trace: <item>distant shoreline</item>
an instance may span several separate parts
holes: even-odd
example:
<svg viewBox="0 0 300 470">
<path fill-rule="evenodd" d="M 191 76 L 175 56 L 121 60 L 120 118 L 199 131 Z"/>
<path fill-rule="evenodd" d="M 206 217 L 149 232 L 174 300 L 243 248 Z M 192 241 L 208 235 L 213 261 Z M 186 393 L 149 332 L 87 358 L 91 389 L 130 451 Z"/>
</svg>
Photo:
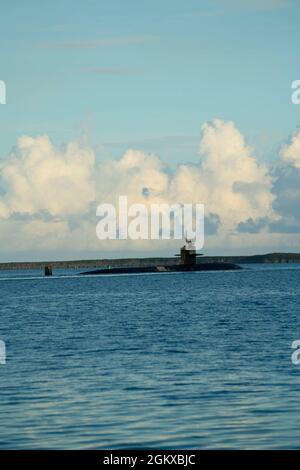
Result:
<svg viewBox="0 0 300 470">
<path fill-rule="evenodd" d="M 144 266 L 165 265 L 165 266 L 179 264 L 180 259 L 172 257 L 148 257 L 146 258 L 132 258 L 110 259 L 86 260 L 54 261 L 24 262 L 6 262 L 0 263 L 0 270 L 36 269 L 42 269 L 46 266 L 52 266 L 53 268 L 70 269 L 93 268 L 140 267 Z M 243 256 L 204 256 L 198 259 L 197 263 L 224 262 L 238 264 L 246 264 L 265 263 L 269 264 L 288 263 L 300 263 L 300 253 L 268 253 L 270 254 Z"/>
</svg>

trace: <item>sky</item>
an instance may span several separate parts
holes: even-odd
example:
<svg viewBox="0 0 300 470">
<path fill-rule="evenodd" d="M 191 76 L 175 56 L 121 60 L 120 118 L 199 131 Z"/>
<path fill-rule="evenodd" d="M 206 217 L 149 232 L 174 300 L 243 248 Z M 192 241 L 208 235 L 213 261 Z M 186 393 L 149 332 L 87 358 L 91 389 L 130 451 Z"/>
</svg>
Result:
<svg viewBox="0 0 300 470">
<path fill-rule="evenodd" d="M 171 0 L 118 0 L 54 1 L 48 2 L 15 0 L 2 2 L 0 33 L 0 79 L 6 82 L 6 104 L 0 107 L 0 261 L 21 260 L 85 258 L 172 254 L 178 243 L 117 241 L 101 242 L 96 237 L 96 205 L 102 202 L 115 201 L 119 193 L 126 193 L 132 202 L 183 202 L 204 203 L 206 214 L 205 252 L 209 254 L 243 254 L 276 251 L 300 251 L 299 224 L 300 140 L 299 125 L 300 107 L 291 103 L 291 83 L 300 77 L 299 38 L 300 3 L 296 0 L 191 0 L 187 1 Z"/>
</svg>

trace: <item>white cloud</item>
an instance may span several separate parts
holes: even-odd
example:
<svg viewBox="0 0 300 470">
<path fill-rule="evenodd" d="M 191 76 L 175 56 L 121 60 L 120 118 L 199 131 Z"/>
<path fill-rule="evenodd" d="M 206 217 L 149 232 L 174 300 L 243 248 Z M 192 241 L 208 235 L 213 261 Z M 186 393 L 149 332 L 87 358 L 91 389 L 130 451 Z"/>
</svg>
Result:
<svg viewBox="0 0 300 470">
<path fill-rule="evenodd" d="M 300 129 L 297 129 L 292 136 L 291 141 L 287 144 L 282 147 L 280 153 L 283 162 L 289 164 L 290 164 L 296 168 L 300 168 Z"/>
<path fill-rule="evenodd" d="M 0 216 L 7 217 L 17 214 L 23 214 L 32 215 L 44 212 L 54 217 L 67 216 L 77 213 L 84 213 L 90 203 L 95 200 L 94 170 L 95 158 L 92 150 L 80 148 L 77 143 L 71 143 L 61 149 L 56 149 L 46 135 L 35 138 L 25 136 L 18 139 L 17 145 L 8 158 L 2 165 L 1 172 L 2 185 L 6 190 L 5 196 L 0 201 Z"/>
<path fill-rule="evenodd" d="M 279 233 L 294 233 L 299 240 L 300 226 L 300 130 L 298 129 L 291 136 L 288 143 L 282 146 L 279 153 L 281 158 L 278 165 L 275 166 L 274 171 L 275 181 L 273 190 L 276 197 L 274 202 L 274 206 L 279 216 L 279 220 L 271 225 L 270 230 Z"/>
<path fill-rule="evenodd" d="M 275 217 L 271 206 L 274 198 L 271 192 L 272 180 L 265 165 L 259 164 L 252 154 L 250 148 L 246 146 L 243 136 L 235 127 L 233 122 L 224 122 L 220 120 L 214 120 L 213 122 L 204 124 L 202 128 L 202 137 L 200 145 L 200 152 L 203 158 L 198 166 L 181 165 L 178 170 L 172 183 L 172 197 L 179 197 L 198 202 L 202 201 L 205 205 L 206 213 L 214 213 L 220 217 L 222 227 L 226 230 L 233 230 L 237 224 L 250 218 L 257 219 L 264 217 Z"/>
<path fill-rule="evenodd" d="M 278 222 L 278 212 L 286 200 L 286 184 L 264 164 L 260 163 L 233 122 L 225 122 L 217 119 L 203 125 L 199 148 L 200 156 L 198 165 L 182 164 L 173 173 L 158 156 L 137 150 L 127 150 L 121 159 L 97 163 L 92 148 L 84 148 L 74 141 L 61 148 L 56 148 L 47 135 L 34 138 L 26 136 L 20 138 L 16 146 L 1 166 L 0 187 L 0 220 L 1 228 L 0 241 L 7 251 L 47 249 L 65 251 L 114 250 L 121 255 L 120 250 L 158 250 L 162 247 L 166 248 L 166 243 L 152 242 L 111 241 L 101 242 L 96 237 L 95 230 L 98 220 L 95 213 L 96 205 L 103 202 L 116 203 L 119 195 L 127 195 L 129 204 L 142 202 L 148 206 L 152 203 L 204 203 L 206 216 L 218 227 L 218 232 L 211 230 L 206 233 L 205 251 L 210 249 L 219 253 L 223 251 L 257 251 L 269 241 L 274 240 L 274 247 L 286 238 L 278 232 L 272 234 L 268 233 L 270 224 Z M 296 132 L 289 145 L 283 147 L 280 153 L 283 163 L 294 164 L 298 169 L 300 132 Z M 245 228 L 242 234 L 238 232 L 239 223 Z M 176 241 L 167 247 L 176 250 Z M 278 193 L 274 204 L 274 184 Z M 293 244 L 293 234 L 289 234 L 289 243 Z M 246 233 L 248 225 L 253 233 Z"/>
<path fill-rule="evenodd" d="M 114 160 L 99 166 L 98 171 L 97 185 L 98 191 L 98 201 L 115 202 L 118 195 L 127 195 L 129 203 L 138 202 L 148 203 L 146 202 L 157 202 L 164 201 L 167 195 L 169 179 L 165 166 L 161 160 L 156 156 L 152 154 L 145 154 L 144 152 L 136 150 L 128 150 L 120 160 L 114 161 Z"/>
</svg>

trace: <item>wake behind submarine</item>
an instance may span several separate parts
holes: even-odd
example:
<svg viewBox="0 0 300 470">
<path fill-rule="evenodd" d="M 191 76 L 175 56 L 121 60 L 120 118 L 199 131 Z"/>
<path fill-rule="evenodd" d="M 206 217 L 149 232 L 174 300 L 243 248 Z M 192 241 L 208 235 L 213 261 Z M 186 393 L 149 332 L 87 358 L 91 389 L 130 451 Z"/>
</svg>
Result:
<svg viewBox="0 0 300 470">
<path fill-rule="evenodd" d="M 242 268 L 238 265 L 231 263 L 223 262 L 197 263 L 197 257 L 203 256 L 203 254 L 197 254 L 195 247 L 191 240 L 186 239 L 186 244 L 180 249 L 180 254 L 174 256 L 180 256 L 180 263 L 172 265 L 156 265 L 152 266 L 130 267 L 106 268 L 83 272 L 79 275 L 101 275 L 124 274 L 149 273 L 178 272 L 210 271 L 238 270 Z"/>
</svg>

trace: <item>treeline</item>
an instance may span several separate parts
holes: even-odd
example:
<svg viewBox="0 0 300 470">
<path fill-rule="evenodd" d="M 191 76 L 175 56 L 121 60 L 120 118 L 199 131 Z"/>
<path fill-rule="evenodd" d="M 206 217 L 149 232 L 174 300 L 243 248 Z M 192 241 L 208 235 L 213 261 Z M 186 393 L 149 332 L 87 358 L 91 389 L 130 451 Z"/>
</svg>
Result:
<svg viewBox="0 0 300 470">
<path fill-rule="evenodd" d="M 64 269 L 98 268 L 121 267 L 135 267 L 161 265 L 172 265 L 180 262 L 180 258 L 170 258 L 157 257 L 153 258 L 134 258 L 112 259 L 86 260 L 56 261 L 32 262 L 20 262 L 0 263 L 0 270 L 25 269 L 43 269 L 47 266 L 52 266 L 53 269 L 57 268 Z M 300 253 L 269 253 L 271 254 L 243 256 L 204 256 L 197 259 L 197 263 L 206 262 L 225 262 L 239 264 L 266 263 L 300 263 Z"/>
</svg>

